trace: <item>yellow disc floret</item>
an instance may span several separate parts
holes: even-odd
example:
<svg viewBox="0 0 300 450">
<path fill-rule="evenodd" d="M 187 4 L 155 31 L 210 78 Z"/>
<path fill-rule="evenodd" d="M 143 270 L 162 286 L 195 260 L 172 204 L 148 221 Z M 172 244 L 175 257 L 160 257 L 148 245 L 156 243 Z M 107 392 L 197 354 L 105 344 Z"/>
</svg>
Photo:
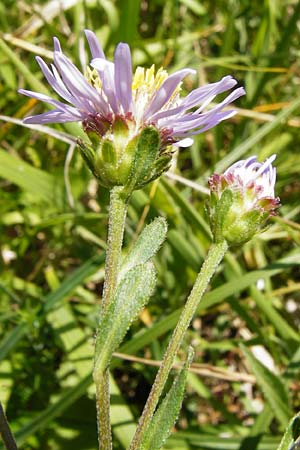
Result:
<svg viewBox="0 0 300 450">
<path fill-rule="evenodd" d="M 153 98 L 163 83 L 168 77 L 168 72 L 161 67 L 155 72 L 155 66 L 153 64 L 148 70 L 141 67 L 137 67 L 133 77 L 132 86 L 132 95 L 135 106 L 135 119 L 137 128 L 142 125 L 144 113 Z M 165 104 L 163 109 L 168 108 L 176 102 L 180 89 L 180 83 L 173 93 L 169 101 Z"/>
<path fill-rule="evenodd" d="M 88 66 L 85 71 L 85 77 L 90 84 L 96 89 L 100 92 L 102 93 L 102 83 L 98 73 L 97 70 Z"/>
</svg>

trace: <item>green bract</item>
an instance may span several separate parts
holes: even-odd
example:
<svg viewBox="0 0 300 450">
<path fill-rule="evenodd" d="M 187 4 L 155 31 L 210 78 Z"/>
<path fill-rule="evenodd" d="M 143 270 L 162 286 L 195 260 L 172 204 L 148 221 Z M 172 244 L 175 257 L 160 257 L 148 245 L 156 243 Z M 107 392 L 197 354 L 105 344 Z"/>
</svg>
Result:
<svg viewBox="0 0 300 450">
<path fill-rule="evenodd" d="M 142 130 L 140 134 L 129 140 L 128 139 L 130 131 L 125 121 L 119 120 L 114 125 L 113 133 L 108 137 L 104 138 L 96 143 L 93 135 L 89 136 L 95 145 L 90 145 L 83 141 L 79 141 L 81 152 L 91 171 L 101 184 L 108 188 L 116 186 L 124 186 L 124 190 L 128 195 L 134 190 L 141 188 L 158 177 L 169 168 L 171 160 L 172 154 L 167 148 L 162 149 L 161 146 L 159 132 L 153 127 L 147 127 Z"/>
<path fill-rule="evenodd" d="M 261 209 L 248 210 L 243 207 L 243 196 L 238 192 L 234 192 L 227 188 L 222 194 L 220 199 L 214 194 L 211 195 L 209 212 L 211 227 L 215 242 L 220 242 L 225 239 L 229 245 L 241 245 L 249 241 L 261 229 L 269 215 L 269 213 Z"/>
</svg>

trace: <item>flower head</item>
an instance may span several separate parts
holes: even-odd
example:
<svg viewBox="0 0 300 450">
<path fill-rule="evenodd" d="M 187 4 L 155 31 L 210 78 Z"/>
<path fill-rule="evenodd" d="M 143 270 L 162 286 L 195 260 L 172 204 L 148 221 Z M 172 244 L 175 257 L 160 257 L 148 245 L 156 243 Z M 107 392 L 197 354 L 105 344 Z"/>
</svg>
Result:
<svg viewBox="0 0 300 450">
<path fill-rule="evenodd" d="M 91 51 L 92 59 L 84 76 L 63 53 L 58 39 L 54 37 L 54 63 L 49 66 L 38 55 L 36 59 L 45 77 L 52 88 L 65 102 L 60 101 L 46 95 L 20 88 L 19 92 L 52 105 L 54 109 L 45 113 L 24 118 L 24 123 L 58 123 L 78 121 L 82 123 L 84 131 L 88 134 L 94 146 L 102 145 L 104 139 L 114 148 L 117 164 L 122 163 L 128 145 L 141 134 L 145 128 L 150 127 L 158 132 L 159 142 L 159 151 L 157 156 L 166 155 L 165 164 L 159 164 L 160 173 L 168 168 L 170 159 L 170 146 L 189 146 L 193 143 L 192 136 L 203 132 L 234 115 L 236 111 L 225 109 L 228 105 L 246 92 L 241 87 L 234 90 L 220 103 L 207 110 L 206 108 L 218 94 L 222 94 L 235 86 L 237 81 L 228 75 L 218 82 L 197 88 L 184 97 L 180 96 L 182 79 L 196 71 L 189 69 L 182 69 L 170 75 L 162 68 L 155 71 L 154 65 L 148 69 L 139 67 L 132 73 L 131 53 L 128 44 L 119 43 L 115 51 L 114 62 L 108 61 L 94 33 L 87 29 L 85 33 Z M 113 181 L 113 183 L 124 183 L 124 175 Z M 89 155 L 90 165 L 94 166 L 90 151 L 86 151 Z M 153 173 L 149 179 L 155 177 Z"/>
<path fill-rule="evenodd" d="M 239 161 L 231 166 L 221 175 L 215 174 L 210 177 L 209 184 L 211 192 L 210 205 L 210 215 L 211 227 L 216 241 L 221 240 L 225 238 L 229 244 L 238 245 L 246 242 L 252 238 L 255 233 L 257 233 L 269 217 L 275 214 L 275 210 L 279 205 L 279 198 L 275 196 L 274 192 L 276 177 L 276 169 L 271 165 L 277 155 L 273 155 L 263 163 L 258 163 L 256 155 L 244 160 Z"/>
</svg>

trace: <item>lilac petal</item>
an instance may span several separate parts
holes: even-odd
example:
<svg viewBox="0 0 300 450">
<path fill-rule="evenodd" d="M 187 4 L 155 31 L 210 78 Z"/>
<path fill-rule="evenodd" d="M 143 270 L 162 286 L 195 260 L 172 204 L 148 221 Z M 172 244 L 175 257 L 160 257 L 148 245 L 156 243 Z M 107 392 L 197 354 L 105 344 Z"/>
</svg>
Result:
<svg viewBox="0 0 300 450">
<path fill-rule="evenodd" d="M 257 156 L 252 156 L 247 159 L 243 161 L 240 161 L 236 163 L 231 166 L 232 167 L 236 166 L 234 165 L 236 164 L 240 164 L 241 166 L 241 162 L 243 162 L 245 167 L 249 167 L 250 165 L 255 164 L 255 163 L 257 160 Z"/>
<path fill-rule="evenodd" d="M 241 88 L 238 88 L 232 92 L 220 103 L 214 108 L 213 109 L 212 111 L 218 111 L 220 110 L 237 99 L 243 95 L 245 95 L 245 91 L 243 87 L 239 87 Z M 196 112 L 201 112 L 202 108 L 201 106 Z"/>
<path fill-rule="evenodd" d="M 167 118 L 173 116 L 180 117 L 181 113 L 185 112 L 187 109 L 188 108 L 184 105 L 182 104 L 174 108 L 161 111 L 155 114 L 151 117 L 151 121 L 155 122 L 159 120 Z"/>
<path fill-rule="evenodd" d="M 225 170 L 224 175 L 226 175 L 229 173 L 233 172 L 237 169 L 246 169 L 255 164 L 255 165 L 260 164 L 255 161 L 257 161 L 257 157 L 256 156 L 252 156 L 244 160 L 240 160 L 231 165 L 230 167 Z"/>
<path fill-rule="evenodd" d="M 174 92 L 176 88 L 185 76 L 189 74 L 195 73 L 195 71 L 191 69 L 183 69 L 171 75 L 163 82 L 161 86 L 158 90 L 144 114 L 144 121 L 150 118 L 164 106 L 170 98 Z"/>
<path fill-rule="evenodd" d="M 202 134 L 204 129 L 206 129 L 207 125 L 209 130 L 211 127 L 216 125 L 223 120 L 228 119 L 236 114 L 236 111 L 223 111 L 221 112 L 216 112 L 212 115 L 206 115 L 199 119 L 198 122 L 194 120 L 193 122 L 183 124 L 180 128 L 175 128 L 175 133 L 179 131 L 181 132 L 184 131 L 188 131 L 193 129 L 196 130 L 200 129 Z M 211 126 L 210 125 L 210 124 L 215 124 Z"/>
<path fill-rule="evenodd" d="M 223 101 L 211 110 L 205 113 L 198 114 L 198 110 L 193 113 L 185 115 L 185 116 L 170 120 L 168 126 L 177 130 L 178 131 L 186 130 L 187 131 L 190 126 L 190 129 L 197 128 L 205 123 L 213 121 L 214 117 L 218 117 L 219 112 L 226 106 L 238 98 L 245 93 L 244 88 L 238 88 L 227 96 Z M 236 112 L 231 110 L 224 113 L 227 118 L 232 117 Z"/>
<path fill-rule="evenodd" d="M 43 59 L 38 56 L 37 55 L 36 59 L 46 79 L 51 87 L 63 98 L 67 101 L 71 103 L 73 103 L 73 98 L 62 82 L 60 78 L 59 80 L 51 71 L 43 60 Z"/>
<path fill-rule="evenodd" d="M 114 60 L 115 64 L 115 75 L 114 73 L 115 82 L 116 96 L 123 108 L 125 114 L 131 111 L 132 107 L 132 66 L 130 49 L 128 45 L 124 43 L 120 43 L 116 48 Z"/>
<path fill-rule="evenodd" d="M 187 95 L 183 101 L 183 103 L 190 107 L 197 104 L 197 98 L 200 104 L 207 96 L 212 95 L 216 96 L 217 95 L 233 88 L 237 83 L 235 79 L 230 76 L 225 76 L 220 81 L 203 86 L 200 87 L 194 90 L 189 94 Z"/>
<path fill-rule="evenodd" d="M 54 60 L 55 64 L 59 71 L 63 81 L 66 86 L 70 92 L 74 96 L 80 96 L 83 103 L 86 108 L 91 112 L 91 106 L 94 113 L 99 112 L 106 114 L 108 113 L 108 107 L 104 100 L 96 89 L 91 86 L 73 63 L 61 53 L 57 52 L 54 52 Z"/>
<path fill-rule="evenodd" d="M 232 111 L 227 111 L 220 113 L 214 113 L 213 115 L 203 114 L 198 117 L 198 119 L 194 119 L 190 121 L 184 122 L 177 124 L 175 123 L 170 125 L 173 130 L 173 136 L 180 135 L 183 133 L 194 133 L 195 130 L 200 130 L 199 133 L 203 131 L 201 129 L 211 123 L 217 124 L 219 122 L 220 114 L 225 115 L 227 118 L 234 114 Z"/>
<path fill-rule="evenodd" d="M 222 121 L 232 116 L 237 112 L 234 111 L 225 111 L 214 114 L 211 119 L 212 120 L 204 121 L 199 121 L 198 125 L 182 127 L 175 130 L 174 129 L 173 136 L 176 137 L 189 137 L 198 134 L 202 133 L 212 128 L 218 124 Z"/>
<path fill-rule="evenodd" d="M 220 122 L 232 117 L 236 114 L 236 111 L 232 111 L 234 110 L 230 111 L 223 111 L 216 114 L 213 118 L 206 126 L 201 129 L 201 133 L 206 131 L 210 129 L 220 123 Z"/>
<path fill-rule="evenodd" d="M 201 107 L 197 110 L 197 114 L 198 113 L 206 107 L 214 98 L 217 94 L 212 95 L 208 96 L 207 93 L 205 96 L 204 94 L 202 99 L 198 98 L 196 98 L 187 103 L 182 102 L 180 105 L 175 108 L 171 109 L 167 109 L 167 110 L 156 113 L 155 115 L 151 117 L 151 121 L 157 121 L 162 119 L 171 118 L 172 121 L 176 118 L 180 119 L 180 118 L 193 113 L 188 113 L 184 116 L 181 114 L 183 113 L 190 109 L 194 106 L 198 104 L 202 101 Z"/>
<path fill-rule="evenodd" d="M 274 153 L 272 156 L 267 159 L 264 163 L 260 165 L 260 167 L 256 173 L 255 178 L 259 177 L 262 174 L 267 173 L 270 169 L 272 162 L 276 159 L 276 155 Z"/>
<path fill-rule="evenodd" d="M 48 103 L 54 106 L 59 110 L 71 115 L 77 119 L 74 120 L 79 120 L 82 118 L 82 114 L 75 108 L 59 101 L 51 98 L 44 94 L 31 91 L 27 90 L 20 89 L 18 92 L 24 95 L 40 100 L 40 101 Z"/>
<path fill-rule="evenodd" d="M 53 37 L 54 47 L 54 51 L 62 53 L 62 51 L 59 39 L 55 37 Z"/>
<path fill-rule="evenodd" d="M 78 121 L 78 119 L 73 116 L 61 111 L 57 110 L 52 110 L 42 114 L 27 117 L 22 121 L 26 124 L 37 124 L 54 123 L 58 123 L 71 122 Z"/>
<path fill-rule="evenodd" d="M 161 127 L 174 128 L 183 127 L 188 128 L 186 127 L 191 127 L 197 126 L 198 122 L 200 124 L 206 122 L 215 114 L 215 110 L 212 110 L 201 114 L 191 113 L 186 114 L 183 116 L 177 116 L 165 119 L 159 120 L 157 124 Z"/>
<path fill-rule="evenodd" d="M 107 98 L 112 109 L 116 113 L 120 113 L 119 107 L 116 95 L 114 75 L 114 63 L 101 58 L 97 58 L 92 60 L 91 65 L 93 67 L 97 70 L 100 78 L 102 82 L 102 88 Z"/>
<path fill-rule="evenodd" d="M 185 138 L 181 140 L 174 143 L 173 145 L 177 147 L 184 147 L 182 148 L 190 147 L 194 142 L 194 140 L 190 138 Z"/>
<path fill-rule="evenodd" d="M 61 94 L 60 93 L 61 97 L 65 98 L 68 102 L 72 104 L 77 108 L 81 110 L 86 110 L 90 113 L 95 113 L 95 107 L 90 104 L 92 102 L 89 102 L 84 98 L 78 95 L 76 96 L 72 95 L 68 90 L 64 84 L 56 67 L 52 64 L 51 67 L 55 80 L 57 84 L 56 86 L 58 87 L 64 92 L 68 94 L 70 98 L 68 99 Z M 52 86 L 54 88 L 55 88 L 53 84 Z"/>
<path fill-rule="evenodd" d="M 91 53 L 93 58 L 100 58 L 105 59 L 105 55 L 99 42 L 95 34 L 90 30 L 86 29 L 87 30 L 84 30 L 90 49 Z"/>
<path fill-rule="evenodd" d="M 203 110 L 215 97 L 217 95 L 226 91 L 230 89 L 236 85 L 237 81 L 230 76 L 222 78 L 218 83 L 212 83 L 201 87 L 194 90 L 183 99 L 180 105 L 175 108 L 160 112 L 157 113 L 150 119 L 155 121 L 164 118 L 169 117 L 176 114 L 179 114 L 201 103 L 201 106 L 198 111 Z"/>
</svg>

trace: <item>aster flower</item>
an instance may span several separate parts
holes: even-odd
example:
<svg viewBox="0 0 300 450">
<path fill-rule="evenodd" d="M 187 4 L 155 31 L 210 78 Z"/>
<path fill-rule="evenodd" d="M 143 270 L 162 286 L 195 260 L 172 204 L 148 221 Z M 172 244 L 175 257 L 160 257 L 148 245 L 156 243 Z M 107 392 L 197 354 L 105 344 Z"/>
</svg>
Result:
<svg viewBox="0 0 300 450">
<path fill-rule="evenodd" d="M 252 156 L 248 159 L 239 161 L 231 166 L 221 175 L 215 174 L 210 177 L 209 182 L 209 186 L 211 191 L 210 206 L 210 218 L 213 234 L 216 241 L 226 239 L 228 243 L 238 245 L 246 242 L 252 238 L 254 234 L 258 232 L 270 216 L 275 215 L 275 211 L 279 204 L 279 198 L 275 196 L 274 190 L 276 179 L 276 170 L 272 165 L 277 155 L 273 155 L 263 163 L 258 162 L 256 156 Z"/>
<path fill-rule="evenodd" d="M 188 75 L 196 73 L 191 69 L 182 69 L 170 75 L 162 68 L 155 71 L 154 65 L 148 69 L 139 67 L 132 73 L 131 53 L 128 44 L 119 43 L 115 51 L 114 62 L 108 61 L 94 33 L 87 29 L 85 32 L 92 58 L 84 76 L 63 53 L 58 39 L 54 37 L 54 63 L 49 66 L 38 55 L 36 59 L 48 83 L 65 102 L 60 101 L 46 95 L 20 88 L 19 92 L 25 95 L 50 104 L 55 108 L 45 113 L 24 118 L 25 123 L 39 124 L 72 122 L 77 121 L 82 123 L 84 131 L 89 135 L 94 147 L 106 139 L 114 148 L 117 165 L 124 159 L 126 146 L 149 126 L 158 132 L 159 142 L 159 156 L 166 153 L 170 161 L 170 145 L 186 147 L 193 143 L 192 136 L 203 132 L 213 127 L 223 120 L 235 115 L 235 110 L 223 109 L 246 92 L 240 87 L 231 92 L 223 101 L 210 109 L 206 109 L 216 96 L 233 88 L 238 82 L 230 76 L 223 77 L 220 81 L 197 88 L 184 97 L 180 96 L 182 80 Z M 99 173 L 92 159 L 92 151 L 86 149 L 85 153 L 94 174 Z M 116 184 L 125 182 L 123 174 L 112 182 Z M 167 170 L 167 162 L 159 164 L 160 171 Z M 123 136 L 116 143 L 116 134 Z M 147 178 L 152 179 L 157 175 L 153 174 Z"/>
</svg>

